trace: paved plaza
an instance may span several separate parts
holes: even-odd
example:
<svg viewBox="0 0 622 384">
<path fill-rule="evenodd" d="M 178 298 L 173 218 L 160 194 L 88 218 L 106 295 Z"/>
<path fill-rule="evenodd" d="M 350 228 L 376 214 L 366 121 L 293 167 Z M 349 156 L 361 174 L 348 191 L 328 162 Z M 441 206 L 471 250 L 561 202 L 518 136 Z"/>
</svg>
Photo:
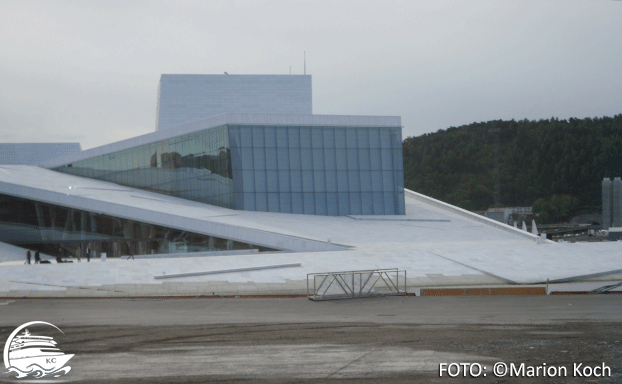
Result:
<svg viewBox="0 0 622 384">
<path fill-rule="evenodd" d="M 568 296 L 392 297 L 316 302 L 305 299 L 74 299 L 52 300 L 22 299 L 0 301 L 0 339 L 5 340 L 16 326 L 35 319 L 52 323 L 63 330 L 54 337 L 63 352 L 75 354 L 71 361 L 72 371 L 61 379 L 67 382 L 103 383 L 201 383 L 205 382 L 232 383 L 349 383 L 353 382 L 446 383 L 474 380 L 484 383 L 498 383 L 505 379 L 515 383 L 534 383 L 533 378 L 488 376 L 451 378 L 439 375 L 439 364 L 456 362 L 479 364 L 488 371 L 498 362 L 539 365 L 571 366 L 576 363 L 593 366 L 605 363 L 611 370 L 611 376 L 590 378 L 538 378 L 539 383 L 618 383 L 622 378 L 622 363 L 619 358 L 622 353 L 622 301 L 619 295 L 574 295 Z"/>
</svg>

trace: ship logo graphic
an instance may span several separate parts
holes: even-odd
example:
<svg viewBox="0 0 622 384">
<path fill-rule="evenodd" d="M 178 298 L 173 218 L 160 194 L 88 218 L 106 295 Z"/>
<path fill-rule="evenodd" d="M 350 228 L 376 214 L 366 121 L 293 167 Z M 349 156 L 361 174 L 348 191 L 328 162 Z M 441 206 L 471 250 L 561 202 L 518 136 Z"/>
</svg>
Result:
<svg viewBox="0 0 622 384">
<path fill-rule="evenodd" d="M 64 366 L 74 355 L 64 353 L 57 348 L 57 344 L 52 337 L 31 334 L 26 327 L 44 325 L 52 327 L 64 334 L 59 328 L 52 324 L 40 321 L 34 321 L 22 325 L 13 331 L 6 342 L 4 350 L 4 364 L 7 370 L 4 374 L 14 374 L 16 379 L 28 377 L 41 378 L 46 376 L 57 377 L 65 375 L 71 371 L 71 366 Z"/>
</svg>

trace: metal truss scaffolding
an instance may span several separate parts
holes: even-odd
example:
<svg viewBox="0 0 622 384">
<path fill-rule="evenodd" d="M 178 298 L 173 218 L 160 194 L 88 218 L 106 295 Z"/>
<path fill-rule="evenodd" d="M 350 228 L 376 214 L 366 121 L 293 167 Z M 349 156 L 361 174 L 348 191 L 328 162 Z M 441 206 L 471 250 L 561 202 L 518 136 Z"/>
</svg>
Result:
<svg viewBox="0 0 622 384">
<path fill-rule="evenodd" d="M 324 300 L 354 298 L 377 296 L 400 295 L 404 295 L 407 293 L 406 286 L 406 270 L 386 269 L 356 271 L 334 272 L 307 274 L 307 295 L 310 300 Z"/>
</svg>

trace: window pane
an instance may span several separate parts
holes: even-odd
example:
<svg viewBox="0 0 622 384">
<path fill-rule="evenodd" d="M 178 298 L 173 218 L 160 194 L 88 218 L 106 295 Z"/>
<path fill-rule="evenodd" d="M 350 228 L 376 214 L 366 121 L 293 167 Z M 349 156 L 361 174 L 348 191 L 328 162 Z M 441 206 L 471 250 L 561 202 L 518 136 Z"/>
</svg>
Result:
<svg viewBox="0 0 622 384">
<path fill-rule="evenodd" d="M 304 213 L 307 214 L 314 214 L 315 212 L 315 208 L 314 193 L 310 192 L 306 192 L 308 193 L 303 193 L 304 205 Z"/>
<path fill-rule="evenodd" d="M 277 147 L 282 148 L 287 148 L 288 146 L 287 128 L 283 127 L 277 127 L 276 130 L 276 137 Z"/>
<path fill-rule="evenodd" d="M 254 171 L 250 170 L 243 170 L 242 173 L 243 192 L 254 192 L 255 190 Z"/>
<path fill-rule="evenodd" d="M 249 148 L 253 147 L 253 140 L 252 133 L 253 135 L 252 128 L 250 127 L 241 127 L 240 129 L 241 141 L 241 146 L 244 147 Z"/>
<path fill-rule="evenodd" d="M 256 206 L 255 201 L 256 201 L 255 197 L 255 193 L 244 193 L 244 205 L 246 210 L 256 211 Z"/>
<path fill-rule="evenodd" d="M 268 211 L 271 212 L 279 212 L 279 194 L 277 193 L 268 193 Z"/>
<path fill-rule="evenodd" d="M 255 170 L 255 191 L 258 192 L 267 192 L 266 181 L 266 171 L 262 170 Z"/>
<path fill-rule="evenodd" d="M 324 153 L 323 149 L 314 149 L 312 150 L 313 156 L 313 169 L 316 170 L 323 170 L 325 169 L 324 160 Z"/>
<path fill-rule="evenodd" d="M 294 192 L 302 192 L 302 180 L 301 171 L 297 170 L 292 170 L 290 174 L 291 178 L 291 191 Z"/>
<path fill-rule="evenodd" d="M 336 169 L 339 170 L 347 170 L 347 153 L 345 149 L 337 149 L 336 152 Z"/>
<path fill-rule="evenodd" d="M 326 191 L 329 192 L 337 192 L 337 187 L 336 172 L 334 171 L 326 171 L 325 175 L 326 181 Z"/>
<path fill-rule="evenodd" d="M 277 148 L 277 153 L 278 163 L 277 165 L 279 170 L 288 170 L 290 169 L 289 160 L 289 152 L 288 148 Z"/>
<path fill-rule="evenodd" d="M 384 208 L 385 214 L 396 214 L 396 212 L 394 202 L 393 194 L 389 192 L 385 192 L 383 193 L 384 201 Z"/>
<path fill-rule="evenodd" d="M 301 170 L 302 168 L 300 153 L 301 150 L 297 148 L 290 148 L 289 151 L 290 169 L 295 170 Z"/>
<path fill-rule="evenodd" d="M 253 135 L 253 146 L 254 148 L 265 147 L 264 132 L 264 128 L 266 127 L 260 126 L 255 126 L 257 127 L 253 127 L 252 131 Z"/>
<path fill-rule="evenodd" d="M 371 171 L 360 171 L 361 191 L 364 192 L 371 192 L 372 190 L 371 175 Z"/>
<path fill-rule="evenodd" d="M 345 193 L 338 193 L 339 215 L 344 216 L 352 213 L 350 213 L 350 211 L 349 194 L 344 192 Z"/>
<path fill-rule="evenodd" d="M 303 204 L 303 200 L 302 193 L 293 193 L 291 194 L 292 200 L 292 213 L 296 213 L 300 214 L 304 212 Z"/>
<path fill-rule="evenodd" d="M 366 128 L 358 128 L 357 131 L 358 148 L 369 148 L 369 138 L 368 129 Z"/>
<path fill-rule="evenodd" d="M 361 195 L 361 211 L 363 215 L 372 215 L 373 213 L 373 206 L 372 193 L 370 192 L 362 192 Z"/>
<path fill-rule="evenodd" d="M 382 171 L 383 179 L 383 191 L 387 192 L 394 191 L 395 189 L 393 174 L 395 172 L 388 171 L 384 171 L 383 173 Z"/>
<path fill-rule="evenodd" d="M 266 170 L 267 186 L 267 192 L 279 192 L 279 190 L 278 171 L 274 170 L 268 170 L 267 172 Z"/>
<path fill-rule="evenodd" d="M 360 168 L 359 162 L 358 159 L 358 150 L 356 149 L 347 149 L 348 160 L 348 170 L 359 170 Z"/>
<path fill-rule="evenodd" d="M 314 188 L 313 171 L 306 171 L 302 170 L 302 176 L 303 192 L 314 192 Z"/>
<path fill-rule="evenodd" d="M 318 193 L 316 192 L 314 196 L 315 198 L 315 214 L 318 215 L 326 215 L 326 193 Z"/>
<path fill-rule="evenodd" d="M 314 184 L 314 188 L 315 192 L 325 192 L 326 190 L 325 175 L 325 171 L 314 171 L 313 174 Z"/>
<path fill-rule="evenodd" d="M 338 201 L 337 194 L 335 193 L 327 193 L 326 195 L 327 205 L 326 214 L 330 216 L 336 216 L 339 214 L 338 207 Z"/>
<path fill-rule="evenodd" d="M 291 194 L 289 193 L 281 193 L 279 194 L 279 198 L 280 212 L 283 213 L 292 213 L 291 200 Z"/>
<path fill-rule="evenodd" d="M 385 128 L 380 130 L 380 136 L 381 148 L 386 149 L 390 149 L 391 147 L 391 137 L 389 128 Z"/>
<path fill-rule="evenodd" d="M 233 189 L 237 192 L 243 192 L 242 171 L 234 169 L 233 172 Z"/>
<path fill-rule="evenodd" d="M 350 194 L 349 192 L 350 204 L 350 214 L 353 215 L 358 215 L 362 214 L 361 207 L 361 199 L 360 192 L 351 192 Z"/>
<path fill-rule="evenodd" d="M 335 149 L 329 148 L 325 148 L 324 151 L 324 168 L 328 170 L 336 170 L 336 166 Z"/>
<path fill-rule="evenodd" d="M 240 130 L 238 126 L 229 126 L 228 130 L 230 147 L 233 148 L 238 148 L 242 146 L 241 143 Z M 203 141 L 204 141 L 203 145 L 205 150 L 207 147 L 206 138 L 204 133 Z"/>
<path fill-rule="evenodd" d="M 277 146 L 276 143 L 276 138 L 275 127 L 271 126 L 266 126 L 265 129 L 264 133 L 265 137 L 265 147 L 269 148 L 273 148 Z"/>
<path fill-rule="evenodd" d="M 383 172 L 381 171 L 371 171 L 372 183 L 372 191 L 377 192 L 379 192 L 387 190 L 383 180 Z"/>
<path fill-rule="evenodd" d="M 232 169 L 242 169 L 242 156 L 241 149 L 237 148 L 232 148 L 230 152 L 231 156 L 231 159 Z M 203 167 L 210 169 L 209 168 L 208 164 L 206 164 L 207 160 L 207 154 L 202 157 L 204 158 L 204 162 Z"/>
<path fill-rule="evenodd" d="M 323 128 L 312 128 L 311 132 L 312 136 L 312 147 L 315 148 L 323 148 L 324 139 L 323 136 Z"/>
<path fill-rule="evenodd" d="M 288 171 L 278 171 L 279 192 L 285 192 L 287 193 L 291 191 L 290 184 L 290 172 Z"/>
<path fill-rule="evenodd" d="M 247 210 L 247 209 L 244 204 L 244 194 L 242 193 L 234 193 L 234 209 L 241 210 Z"/>
<path fill-rule="evenodd" d="M 335 133 L 334 128 L 324 128 L 323 132 L 324 144 L 323 148 L 335 148 Z"/>
<path fill-rule="evenodd" d="M 288 133 L 289 145 L 290 149 L 293 148 L 299 148 L 301 147 L 300 140 L 300 132 L 299 127 L 288 127 Z"/>
<path fill-rule="evenodd" d="M 346 136 L 345 129 L 341 128 L 337 129 L 335 129 L 335 142 L 336 148 L 346 149 Z"/>
<path fill-rule="evenodd" d="M 313 165 L 312 150 L 310 149 L 304 148 L 300 150 L 301 161 L 302 163 L 302 170 L 311 170 L 313 169 Z"/>
<path fill-rule="evenodd" d="M 242 148 L 241 151 L 242 165 L 242 169 L 246 170 L 250 170 L 254 169 L 254 162 L 253 149 L 251 148 Z"/>
<path fill-rule="evenodd" d="M 393 164 L 394 166 L 396 171 L 399 170 L 403 170 L 403 157 L 401 148 L 397 149 L 392 150 L 393 157 Z"/>
<path fill-rule="evenodd" d="M 371 170 L 382 170 L 381 154 L 381 150 L 379 149 L 373 148 L 375 149 L 370 149 L 370 164 Z"/>
<path fill-rule="evenodd" d="M 384 215 L 385 213 L 384 201 L 384 197 L 382 192 L 374 192 L 373 195 L 373 214 L 376 215 Z"/>
<path fill-rule="evenodd" d="M 349 191 L 352 192 L 360 192 L 361 188 L 359 171 L 348 171 L 349 187 Z"/>
<path fill-rule="evenodd" d="M 265 153 L 266 169 L 271 170 L 276 170 L 277 168 L 277 159 L 276 148 L 265 148 Z"/>
<path fill-rule="evenodd" d="M 307 127 L 301 127 L 300 130 L 300 147 L 303 148 L 310 148 L 312 147 L 311 138 L 311 129 Z"/>
<path fill-rule="evenodd" d="M 347 128 L 346 130 L 347 148 L 354 149 L 354 148 L 358 148 L 357 141 L 357 129 L 355 128 Z"/>
<path fill-rule="evenodd" d="M 254 169 L 259 169 L 264 170 L 266 169 L 265 156 L 265 149 L 262 147 L 255 147 L 257 148 L 253 148 L 254 164 Z"/>
<path fill-rule="evenodd" d="M 381 149 L 382 163 L 382 169 L 385 170 L 393 170 L 392 161 L 392 153 L 390 149 L 383 149 L 385 148 Z"/>
<path fill-rule="evenodd" d="M 265 193 L 256 193 L 255 196 L 255 201 L 256 203 L 255 210 L 258 211 L 266 212 L 268 210 L 267 203 L 267 194 Z"/>
<path fill-rule="evenodd" d="M 338 192 L 347 192 L 349 191 L 348 172 L 346 171 L 337 171 L 337 178 Z"/>
<path fill-rule="evenodd" d="M 371 170 L 370 159 L 370 153 L 368 148 L 360 148 L 359 150 L 358 148 L 359 169 L 362 170 Z"/>
</svg>

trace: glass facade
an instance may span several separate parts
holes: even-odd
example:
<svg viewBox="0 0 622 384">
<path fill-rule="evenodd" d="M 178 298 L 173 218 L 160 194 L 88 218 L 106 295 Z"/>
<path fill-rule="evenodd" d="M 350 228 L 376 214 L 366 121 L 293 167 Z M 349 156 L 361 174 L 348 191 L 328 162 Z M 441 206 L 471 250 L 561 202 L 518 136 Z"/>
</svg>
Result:
<svg viewBox="0 0 622 384">
<path fill-rule="evenodd" d="M 230 208 L 234 208 L 233 187 L 227 128 L 222 126 L 145 145 L 72 163 L 54 170 L 72 174 L 111 182 L 209 204 Z"/>
<path fill-rule="evenodd" d="M 236 208 L 246 210 L 337 216 L 344 215 L 387 215 L 404 214 L 403 170 L 401 128 L 354 127 L 280 126 L 255 126 L 229 125 L 229 133 Z"/>
<path fill-rule="evenodd" d="M 93 251 L 93 257 L 105 252 L 109 257 L 118 257 L 128 255 L 135 255 L 222 251 L 227 250 L 243 250 L 256 249 L 260 251 L 276 251 L 265 247 L 207 235 L 189 232 L 81 210 L 0 194 L 0 241 L 30 249 L 37 249 L 49 255 L 59 256 L 64 253 L 74 254 L 78 248 L 82 248 L 82 256 L 87 247 Z"/>
<path fill-rule="evenodd" d="M 89 177 L 219 206 L 243 210 L 339 216 L 348 215 L 392 215 L 405 213 L 404 201 L 401 127 L 262 126 L 258 125 L 230 125 L 210 129 L 65 165 L 54 170 Z"/>
</svg>

